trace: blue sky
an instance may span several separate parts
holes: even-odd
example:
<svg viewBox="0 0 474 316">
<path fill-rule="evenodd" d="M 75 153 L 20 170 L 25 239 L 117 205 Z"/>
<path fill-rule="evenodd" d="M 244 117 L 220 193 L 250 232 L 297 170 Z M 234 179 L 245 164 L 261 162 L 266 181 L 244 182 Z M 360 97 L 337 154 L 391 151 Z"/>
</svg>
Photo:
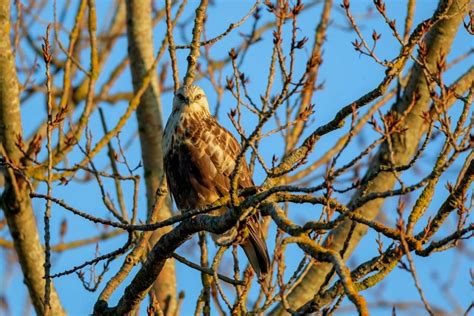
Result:
<svg viewBox="0 0 474 316">
<path fill-rule="evenodd" d="M 332 21 L 323 50 L 323 64 L 320 70 L 319 83 L 324 82 L 324 89 L 315 94 L 313 101 L 315 108 L 314 120 L 308 132 L 330 120 L 339 109 L 372 89 L 384 77 L 384 68 L 353 50 L 351 42 L 356 38 L 356 34 L 345 29 L 347 23 L 341 10 L 334 8 L 331 17 Z M 417 269 L 428 300 L 435 306 L 446 306 L 450 299 L 445 289 L 449 288 L 464 309 L 472 301 L 472 289 L 469 283 L 469 269 L 472 265 L 467 258 L 458 256 L 454 249 L 428 258 L 416 258 Z M 240 70 L 250 77 L 249 89 L 255 100 L 264 93 L 272 45 L 271 33 L 267 33 L 262 40 L 250 49 L 246 61 Z M 398 55 L 399 46 L 381 17 L 375 11 L 369 19 L 359 20 L 373 1 L 354 1 L 350 8 L 361 23 L 362 32 L 369 39 L 373 29 L 382 34 L 376 53 L 380 58 L 389 60 Z M 91 312 L 98 294 L 85 291 L 75 274 L 54 280 L 64 306 L 70 315 L 84 315 Z M 381 297 L 391 301 L 420 301 L 411 277 L 406 271 L 396 269 L 383 283 L 363 293 L 370 303 L 372 297 Z M 95 183 L 54 186 L 54 195 L 97 216 L 108 217 Z M 225 31 L 229 24 L 238 20 L 247 13 L 253 2 L 249 1 L 219 1 L 209 8 L 206 30 L 209 39 Z M 53 211 L 53 244 L 58 242 L 58 226 L 63 219 L 67 219 L 69 228 L 64 240 L 69 241 L 94 235 L 97 230 L 96 226 L 55 207 Z M 176 262 L 178 287 L 187 294 L 182 309 L 183 316 L 194 312 L 196 298 L 200 290 L 200 274 Z M 322 6 L 318 5 L 300 15 L 298 37 L 308 36 L 309 40 L 304 49 L 297 52 L 297 78 L 305 68 L 305 61 L 312 47 L 314 30 L 318 22 Z M 1 280 L 14 315 L 20 314 L 27 295 L 17 266 L 14 278 Z M 44 97 L 38 96 L 24 104 L 22 118 L 26 135 L 31 135 L 44 117 Z M 53 272 L 59 272 L 95 255 L 95 245 L 53 255 Z M 214 59 L 225 58 L 230 49 L 237 46 L 241 42 L 240 32 L 247 34 L 253 21 L 249 20 L 240 28 L 212 47 L 211 52 Z M 352 267 L 376 255 L 375 233 L 368 233 L 349 262 Z M 104 82 L 115 65 L 127 53 L 126 38 L 122 37 L 114 48 L 105 68 L 99 79 L 99 84 Z M 269 165 L 273 155 L 281 156 L 283 144 L 276 136 L 263 141 L 261 146 L 262 154 Z M 449 60 L 469 50 L 472 46 L 469 36 L 462 27 L 455 40 Z M 331 147 L 347 128 L 324 137 L 309 158 L 313 161 Z M 419 0 L 417 4 L 414 24 L 432 15 L 438 1 Z M 236 134 L 227 115 L 236 102 L 227 91 L 224 97 L 219 118 L 220 122 Z M 397 20 L 397 25 L 402 26 L 406 8 L 404 1 L 387 2 L 388 15 Z M 126 107 L 126 103 L 122 102 L 114 105 L 103 105 L 109 126 L 113 126 Z M 110 15 L 113 2 L 109 0 L 97 0 L 99 31 L 104 28 L 104 23 Z M 306 206 L 291 207 L 290 217 L 301 222 L 320 210 Z M 140 162 L 140 144 L 136 138 L 127 151 L 127 159 L 133 167 Z M 132 90 L 130 73 L 127 69 L 111 91 L 128 91 Z M 102 254 L 117 248 L 126 240 L 125 235 L 100 243 L 100 250 Z M 472 55 L 464 64 L 452 68 L 447 74 L 445 82 L 450 83 L 470 65 L 474 62 Z M 184 244 L 178 251 L 197 262 L 196 238 Z M 297 247 L 291 246 L 287 255 L 289 272 L 297 264 L 302 253 Z M 136 133 L 136 122 L 133 116 L 120 135 L 123 144 Z M 89 127 L 96 142 L 102 134 L 98 113 L 92 116 Z M 155 27 L 154 42 L 156 52 L 165 34 L 165 23 L 160 23 Z M 396 213 L 393 200 L 385 204 L 384 211 L 388 222 L 393 225 Z M 340 164 L 350 160 L 360 148 L 360 143 L 354 142 L 341 158 Z M 172 95 L 167 93 L 162 96 L 163 115 L 166 120 L 170 112 Z M 216 97 L 208 81 L 203 80 L 198 83 L 206 90 L 210 105 L 215 105 Z M 440 185 L 431 209 L 436 209 L 447 195 L 447 191 Z M 252 131 L 256 121 L 248 112 L 243 120 L 243 126 L 248 133 Z M 185 72 L 187 51 L 178 51 L 178 58 L 181 77 Z M 43 21 L 53 22 L 51 1 L 40 15 Z M 141 220 L 145 218 L 145 192 L 142 184 L 139 202 Z M 437 152 L 428 151 L 426 160 L 418 166 L 425 175 L 430 169 L 429 158 Z M 441 182 L 451 181 L 462 160 L 447 172 Z M 120 259 L 114 262 L 106 276 L 107 280 L 116 272 L 121 263 Z M 191 1 L 181 20 L 193 14 L 197 1 Z M 38 82 L 44 79 L 43 66 L 41 62 L 38 70 L 32 78 Z M 33 205 L 40 219 L 43 211 L 44 202 L 36 200 Z M 452 265 L 457 265 L 460 273 L 453 279 L 446 273 Z M 123 292 L 123 286 L 115 292 L 109 304 L 114 306 Z M 97 157 L 98 167 L 108 165 L 104 152 Z M 264 173 L 258 168 L 254 178 L 257 184 L 263 181 Z M 436 276 L 446 285 L 443 289 L 433 283 L 432 276 Z M 125 187 L 127 202 L 131 206 L 131 186 Z M 6 267 L 3 254 L 0 264 L 0 275 L 4 275 Z M 285 36 L 284 43 L 289 44 L 289 24 L 284 27 Z M 74 152 L 70 162 L 80 161 L 80 152 Z M 31 32 L 37 35 L 44 35 L 44 28 L 39 27 Z M 264 8 L 262 22 L 270 20 L 270 15 Z M 176 44 L 183 44 L 179 33 L 175 37 Z M 231 68 L 224 70 L 224 76 L 232 76 Z M 365 131 L 366 141 L 374 136 L 369 131 Z M 278 91 L 280 81 L 276 80 L 273 93 Z M 275 125 L 271 121 L 264 130 L 271 130 Z M 408 182 L 415 182 L 412 172 L 407 178 Z M 71 28 L 71 15 L 65 24 Z M 349 195 L 339 197 L 344 201 L 350 199 Z M 445 225 L 448 229 L 454 224 L 453 220 Z M 453 108 L 453 114 L 460 109 L 458 105 Z M 58 0 L 58 11 L 64 3 Z M 156 7 L 162 7 L 161 1 L 156 1 Z M 440 148 L 434 143 L 432 150 Z M 130 275 L 129 279 L 135 274 L 137 267 Z M 190 38 L 190 27 L 186 36 Z M 426 223 L 426 217 L 419 222 Z M 373 310 L 375 316 L 380 310 Z M 2 237 L 8 236 L 3 230 Z M 168 87 L 172 83 L 168 77 Z M 271 235 L 269 246 L 273 243 Z"/>
</svg>

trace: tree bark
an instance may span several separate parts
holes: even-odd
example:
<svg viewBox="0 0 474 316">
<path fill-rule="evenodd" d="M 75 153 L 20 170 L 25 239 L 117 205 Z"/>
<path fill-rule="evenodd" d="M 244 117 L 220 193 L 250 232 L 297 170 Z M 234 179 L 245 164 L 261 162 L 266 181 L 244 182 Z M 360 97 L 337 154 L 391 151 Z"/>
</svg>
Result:
<svg viewBox="0 0 474 316">
<path fill-rule="evenodd" d="M 44 314 L 44 297 L 45 285 L 43 264 L 44 260 L 44 252 L 36 225 L 36 218 L 32 208 L 28 184 L 21 175 L 16 174 L 12 169 L 7 169 L 5 179 L 5 185 L 2 197 L 2 206 L 16 252 L 24 277 L 24 282 L 27 286 L 32 303 L 38 316 Z M 9 162 L 17 166 L 21 165 L 21 154 L 16 145 L 18 138 L 22 136 L 22 127 L 20 110 L 19 87 L 10 38 L 10 1 L 0 1 L 0 123 L 1 155 Z M 50 307 L 51 315 L 65 315 L 54 286 L 51 286 Z"/>
<path fill-rule="evenodd" d="M 400 101 L 393 106 L 392 110 L 402 114 L 412 102 L 416 93 L 416 100 L 414 106 L 407 116 L 404 122 L 407 129 L 403 134 L 399 134 L 392 138 L 393 157 L 395 165 L 403 165 L 409 162 L 417 149 L 421 138 L 426 129 L 421 114 L 429 109 L 430 103 L 430 96 L 422 68 L 417 64 L 415 64 L 406 89 Z M 469 0 L 454 0 L 450 7 L 448 17 L 435 24 L 427 35 L 425 41 L 428 53 L 427 59 L 428 67 L 434 70 L 442 55 L 447 56 L 463 16 L 460 10 L 468 8 Z M 331 271 L 332 265 L 328 263 L 315 263 L 302 281 L 288 296 L 288 302 L 292 308 L 297 309 L 313 298 L 323 283 L 327 274 Z M 371 181 L 366 190 L 366 194 L 391 190 L 395 184 L 396 179 L 392 172 L 382 172 Z M 352 221 L 346 219 L 338 228 L 331 232 L 330 236 L 331 244 L 325 243 L 326 247 L 337 251 L 341 250 L 351 229 Z M 363 214 L 366 219 L 374 219 L 383 207 L 385 199 L 377 199 L 366 203 L 355 211 Z M 361 225 L 356 225 L 345 253 L 345 259 L 348 258 L 367 231 L 367 226 Z M 389 164 L 389 153 L 387 144 L 384 144 L 381 148 L 370 168 L 367 172 L 366 177 L 378 170 L 380 166 Z M 279 305 L 271 314 L 276 315 L 283 315 L 287 312 Z M 354 203 L 360 197 L 360 192 L 357 192 L 350 203 Z M 439 6 L 445 4 L 447 0 L 441 0 Z M 467 84 L 464 89 L 469 87 L 469 80 L 466 80 Z M 471 83 L 473 75 L 471 71 L 470 76 Z"/>
<path fill-rule="evenodd" d="M 148 216 L 152 210 L 157 190 L 163 173 L 163 156 L 161 146 L 163 129 L 159 87 L 157 77 L 154 76 L 148 88 L 142 97 L 136 113 L 138 124 L 147 195 Z M 132 0 L 127 2 L 127 24 L 128 48 L 134 88 L 135 92 L 140 88 L 143 78 L 153 62 L 153 31 L 150 0 Z M 160 306 L 168 314 L 173 315 L 176 308 L 176 282 L 174 260 L 168 259 L 153 286 L 152 291 Z M 158 221 L 163 220 L 171 216 L 169 200 L 159 213 Z M 152 245 L 165 233 L 171 230 L 171 226 L 156 231 L 150 240 Z"/>
</svg>

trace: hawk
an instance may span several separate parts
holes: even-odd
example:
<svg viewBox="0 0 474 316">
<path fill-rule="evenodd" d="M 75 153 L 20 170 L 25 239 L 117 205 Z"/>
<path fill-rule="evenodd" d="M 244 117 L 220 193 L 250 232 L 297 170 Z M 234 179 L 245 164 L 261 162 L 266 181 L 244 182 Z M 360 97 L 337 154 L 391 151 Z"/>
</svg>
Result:
<svg viewBox="0 0 474 316">
<path fill-rule="evenodd" d="M 207 205 L 228 194 L 230 189 L 230 177 L 236 165 L 235 161 L 241 150 L 239 143 L 231 133 L 219 124 L 209 111 L 208 102 L 205 94 L 200 87 L 192 85 L 182 87 L 176 91 L 173 101 L 173 109 L 165 127 L 163 141 L 164 165 L 169 188 L 179 209 L 192 209 Z M 252 267 L 260 278 L 266 275 L 270 264 L 268 252 L 257 214 L 248 218 L 245 227 L 248 231 L 247 237 L 240 243 Z M 239 189 L 250 187 L 254 186 L 248 167 L 244 160 L 238 180 Z M 227 211 L 224 207 L 214 213 L 214 215 L 219 215 Z M 215 241 L 223 236 L 212 236 Z"/>
</svg>

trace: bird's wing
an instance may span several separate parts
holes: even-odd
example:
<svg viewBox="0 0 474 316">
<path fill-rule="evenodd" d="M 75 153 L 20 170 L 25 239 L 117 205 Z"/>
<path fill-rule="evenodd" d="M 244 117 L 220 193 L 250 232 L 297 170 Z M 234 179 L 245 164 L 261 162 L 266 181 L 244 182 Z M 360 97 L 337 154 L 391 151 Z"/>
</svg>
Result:
<svg viewBox="0 0 474 316">
<path fill-rule="evenodd" d="M 203 176 L 207 175 L 211 176 L 210 182 L 214 185 L 221 195 L 227 194 L 230 188 L 230 177 L 236 165 L 235 161 L 241 152 L 241 148 L 238 142 L 232 134 L 222 127 L 213 119 L 208 122 L 204 121 L 207 126 L 201 130 L 200 139 L 197 143 L 201 150 L 196 156 L 197 163 L 203 171 Z M 247 238 L 243 241 L 242 246 L 253 268 L 260 277 L 268 273 L 270 265 L 270 260 L 267 248 L 259 220 L 259 213 L 247 218 L 245 226 L 248 230 L 249 234 Z M 245 159 L 245 158 L 243 158 L 238 180 L 239 188 L 246 188 L 254 185 Z"/>
<path fill-rule="evenodd" d="M 194 126 L 198 126 L 201 128 L 194 128 L 189 134 L 184 143 L 189 151 L 190 158 L 199 173 L 196 178 L 196 183 L 208 189 L 213 190 L 220 196 L 228 194 L 230 186 L 230 177 L 236 165 L 236 160 L 241 151 L 241 147 L 233 135 L 228 131 L 217 123 L 214 118 L 210 117 L 198 122 L 190 122 Z M 244 188 L 254 186 L 245 160 L 243 159 L 241 168 L 238 180 L 239 188 Z"/>
<path fill-rule="evenodd" d="M 168 179 L 168 183 L 179 208 L 192 208 L 211 203 L 229 193 L 230 183 L 230 177 L 235 167 L 235 161 L 240 153 L 240 145 L 231 133 L 221 126 L 212 117 L 207 119 L 194 119 L 190 117 L 184 126 L 188 127 L 177 131 L 171 142 L 170 149 L 166 154 L 164 161 Z M 246 163 L 244 158 L 238 180 L 239 188 L 254 186 Z"/>
<path fill-rule="evenodd" d="M 245 226 L 248 230 L 249 234 L 242 244 L 242 248 L 243 248 L 247 256 L 252 267 L 259 277 L 262 277 L 267 274 L 270 268 L 270 259 L 260 223 L 258 214 L 248 217 L 246 226 Z"/>
<path fill-rule="evenodd" d="M 185 122 L 183 129 L 176 132 L 178 141 L 174 141 L 169 152 L 165 158 L 165 167 L 167 171 L 169 185 L 179 208 L 194 208 L 208 204 L 229 193 L 230 185 L 230 177 L 236 165 L 236 160 L 242 150 L 239 143 L 231 133 L 217 123 L 215 119 L 211 117 L 206 119 L 198 118 Z M 246 227 L 249 233 L 248 237 L 242 244 L 252 266 L 259 276 L 266 274 L 269 268 L 270 262 L 268 252 L 259 222 L 259 215 L 253 215 L 247 219 Z M 254 185 L 245 159 L 243 158 L 238 180 L 239 188 L 246 188 Z"/>
</svg>

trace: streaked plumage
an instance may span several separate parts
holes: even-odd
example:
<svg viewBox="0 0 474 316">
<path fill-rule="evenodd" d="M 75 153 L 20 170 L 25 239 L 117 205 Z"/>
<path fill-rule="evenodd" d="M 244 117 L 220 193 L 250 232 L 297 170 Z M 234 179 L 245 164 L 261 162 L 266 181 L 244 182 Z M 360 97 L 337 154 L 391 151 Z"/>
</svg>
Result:
<svg viewBox="0 0 474 316">
<path fill-rule="evenodd" d="M 166 125 L 163 142 L 164 164 L 169 188 L 179 209 L 190 209 L 206 205 L 229 193 L 230 183 L 230 176 L 234 169 L 236 159 L 240 152 L 240 145 L 230 132 L 221 126 L 210 113 L 206 97 L 202 89 L 196 86 L 184 86 L 177 91 L 173 101 L 173 111 Z M 267 274 L 269 267 L 269 258 L 267 249 L 257 215 L 249 218 L 246 227 L 249 233 L 247 238 L 241 244 L 255 272 L 260 276 Z M 245 162 L 239 175 L 239 188 L 246 188 L 254 185 Z"/>
</svg>

